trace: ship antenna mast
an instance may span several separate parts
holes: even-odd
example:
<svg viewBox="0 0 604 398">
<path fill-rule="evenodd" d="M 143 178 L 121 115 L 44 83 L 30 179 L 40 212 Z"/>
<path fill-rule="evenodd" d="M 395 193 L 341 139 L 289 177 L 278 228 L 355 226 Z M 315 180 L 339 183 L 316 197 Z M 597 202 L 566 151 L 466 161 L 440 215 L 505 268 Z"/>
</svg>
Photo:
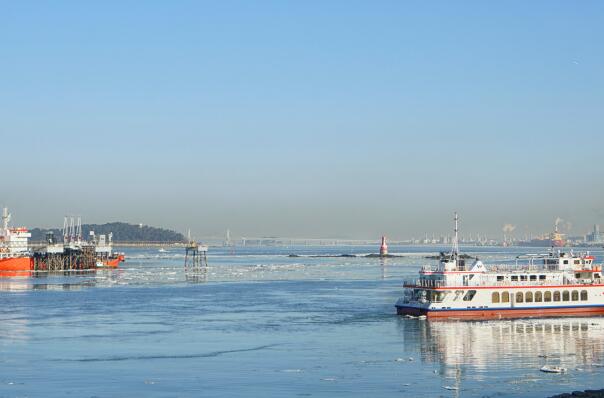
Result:
<svg viewBox="0 0 604 398">
<path fill-rule="evenodd" d="M 458 227 L 459 219 L 457 211 L 453 214 L 455 215 L 454 219 L 455 223 L 454 234 L 452 252 L 452 259 L 457 260 L 459 256 L 459 249 L 458 232 L 459 228 Z"/>
<path fill-rule="evenodd" d="M 8 229 L 11 215 L 8 212 L 8 208 L 6 207 L 3 208 L 2 219 L 2 227 L 3 231 L 9 230 Z"/>
</svg>

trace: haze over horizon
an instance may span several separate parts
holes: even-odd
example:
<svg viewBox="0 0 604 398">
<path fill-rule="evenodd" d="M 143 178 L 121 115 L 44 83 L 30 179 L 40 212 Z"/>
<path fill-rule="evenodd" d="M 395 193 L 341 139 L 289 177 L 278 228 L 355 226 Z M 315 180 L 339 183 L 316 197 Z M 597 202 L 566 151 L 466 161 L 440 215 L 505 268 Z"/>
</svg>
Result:
<svg viewBox="0 0 604 398">
<path fill-rule="evenodd" d="M 234 236 L 262 236 L 372 238 L 383 234 L 400 239 L 450 232 L 453 211 L 461 213 L 462 233 L 485 233 L 498 238 L 505 224 L 516 225 L 516 236 L 550 231 L 559 216 L 572 234 L 582 235 L 595 224 L 604 224 L 604 141 L 602 112 L 604 108 L 603 2 L 472 2 L 239 2 L 36 2 L 3 2 L 0 23 L 2 48 L 0 106 L 3 177 L 0 204 L 10 207 L 14 224 L 40 227 L 61 226 L 64 214 L 79 214 L 87 224 L 120 221 L 172 228 L 182 232 L 190 228 L 196 236 L 222 235 L 228 227 Z"/>
</svg>

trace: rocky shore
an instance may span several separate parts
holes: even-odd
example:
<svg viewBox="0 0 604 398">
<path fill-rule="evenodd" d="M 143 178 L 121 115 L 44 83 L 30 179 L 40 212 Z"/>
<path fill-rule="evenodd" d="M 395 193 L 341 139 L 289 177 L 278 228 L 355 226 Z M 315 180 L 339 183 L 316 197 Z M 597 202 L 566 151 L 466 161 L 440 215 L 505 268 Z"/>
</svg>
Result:
<svg viewBox="0 0 604 398">
<path fill-rule="evenodd" d="M 575 391 L 571 393 L 564 393 L 552 396 L 549 398 L 579 398 L 577 397 L 584 398 L 604 398 L 604 389 L 599 389 L 601 390 L 591 390 L 579 391 Z"/>
</svg>

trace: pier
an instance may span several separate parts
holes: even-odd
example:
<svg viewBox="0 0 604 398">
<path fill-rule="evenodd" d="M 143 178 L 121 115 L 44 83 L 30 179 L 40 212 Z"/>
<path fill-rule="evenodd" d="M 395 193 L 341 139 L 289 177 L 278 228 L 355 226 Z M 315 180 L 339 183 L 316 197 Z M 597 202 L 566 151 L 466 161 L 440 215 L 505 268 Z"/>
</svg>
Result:
<svg viewBox="0 0 604 398">
<path fill-rule="evenodd" d="M 90 245 L 76 248 L 67 247 L 60 251 L 53 251 L 50 246 L 49 249 L 36 251 L 34 252 L 32 260 L 32 271 L 58 271 L 81 270 L 93 270 L 97 268 L 97 261 L 94 246 Z"/>
</svg>

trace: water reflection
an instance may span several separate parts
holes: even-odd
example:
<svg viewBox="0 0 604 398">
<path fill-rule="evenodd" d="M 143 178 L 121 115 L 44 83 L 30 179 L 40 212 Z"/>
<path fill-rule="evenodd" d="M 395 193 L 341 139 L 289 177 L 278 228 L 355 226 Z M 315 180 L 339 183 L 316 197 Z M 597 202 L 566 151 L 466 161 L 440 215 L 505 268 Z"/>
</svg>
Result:
<svg viewBox="0 0 604 398">
<path fill-rule="evenodd" d="M 95 271 L 68 271 L 46 272 L 20 271 L 18 273 L 12 272 L 7 274 L 6 272 L 0 273 L 0 291 L 14 291 L 41 290 L 78 290 L 84 287 L 91 287 L 96 285 Z"/>
<path fill-rule="evenodd" d="M 522 374 L 528 374 L 527 369 L 533 370 L 533 375 L 538 374 L 539 368 L 546 364 L 561 366 L 574 371 L 590 371 L 603 366 L 604 354 L 604 318 L 576 318 L 469 322 L 465 321 L 432 321 L 413 319 L 400 319 L 399 328 L 404 337 L 406 347 L 412 342 L 417 342 L 423 362 L 438 364 L 444 385 L 454 383 L 454 387 L 459 388 L 463 379 L 470 374 L 473 380 L 486 379 L 489 374 L 523 369 Z"/>
<path fill-rule="evenodd" d="M 206 267 L 202 267 L 197 269 L 193 271 L 189 271 L 185 273 L 185 278 L 187 282 L 192 283 L 203 283 L 207 282 L 208 278 L 208 270 Z"/>
<path fill-rule="evenodd" d="M 387 272 L 388 268 L 388 259 L 384 257 L 380 257 L 379 261 L 381 270 L 381 279 L 384 280 L 388 277 Z"/>
</svg>

